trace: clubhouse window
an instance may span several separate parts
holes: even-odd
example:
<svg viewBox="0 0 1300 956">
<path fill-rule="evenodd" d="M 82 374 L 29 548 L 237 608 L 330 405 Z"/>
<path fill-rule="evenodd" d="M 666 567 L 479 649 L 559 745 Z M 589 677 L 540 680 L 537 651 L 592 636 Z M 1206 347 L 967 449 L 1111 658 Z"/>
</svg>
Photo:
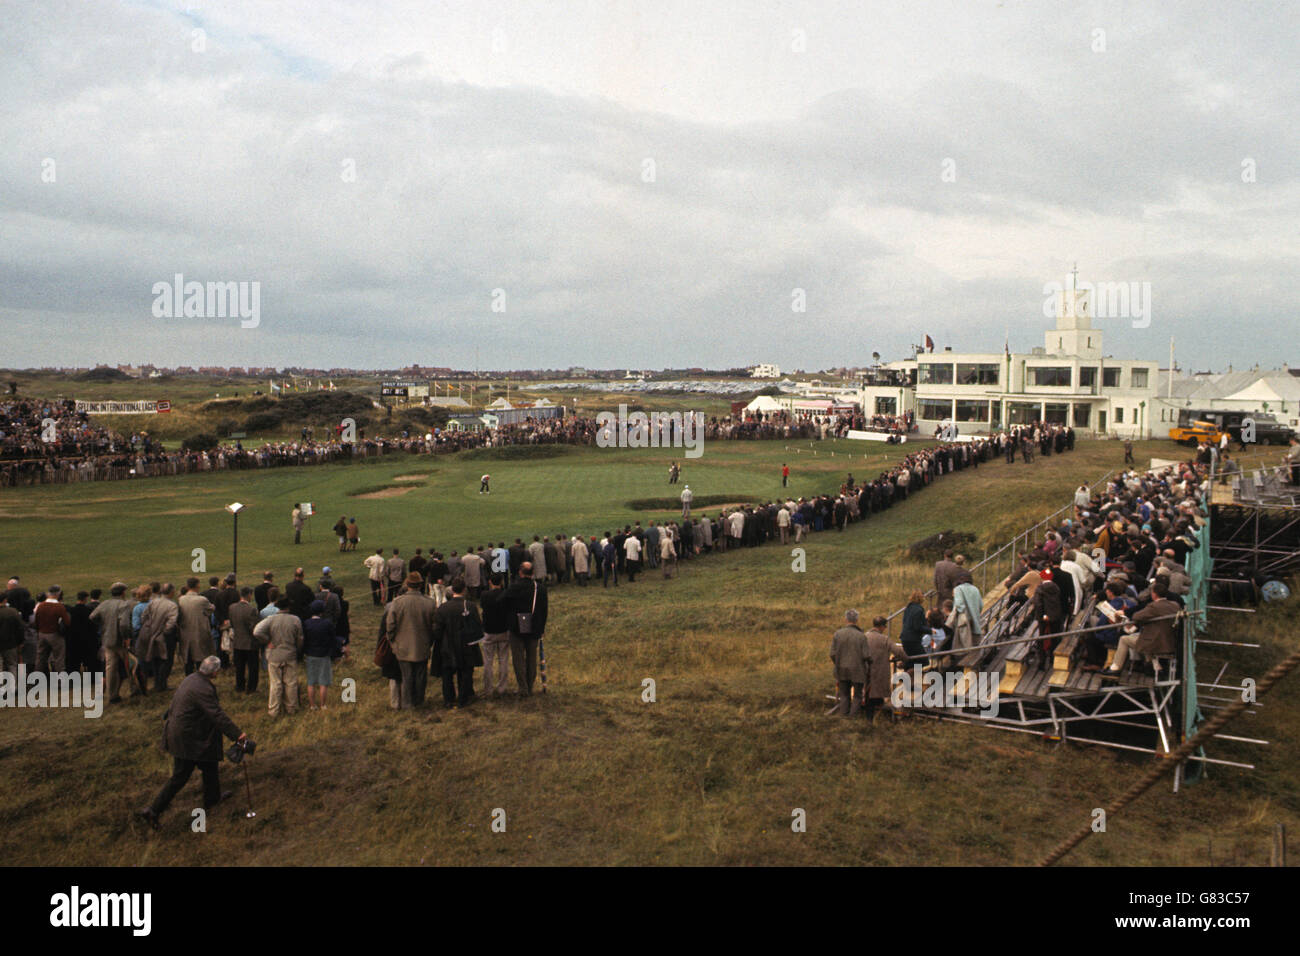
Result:
<svg viewBox="0 0 1300 956">
<path fill-rule="evenodd" d="M 918 418 L 923 420 L 942 421 L 950 418 L 952 414 L 952 403 L 948 400 L 933 400 L 923 399 L 918 401 Z"/>
<path fill-rule="evenodd" d="M 1078 404 L 1074 406 L 1073 419 L 1073 426 L 1078 427 L 1085 428 L 1089 427 L 1090 411 L 1090 406 L 1087 404 Z"/>
<path fill-rule="evenodd" d="M 1103 387 L 1110 388 L 1118 388 L 1120 385 L 1120 377 L 1121 369 L 1118 367 L 1108 367 L 1103 369 Z"/>
<path fill-rule="evenodd" d="M 1069 408 L 1068 404 L 1062 403 L 1046 403 L 1044 413 L 1044 420 L 1049 423 L 1067 425 Z"/>
<path fill-rule="evenodd" d="M 1149 370 L 1145 368 L 1133 368 L 1131 371 L 1131 387 L 1135 389 L 1143 389 L 1147 387 L 1148 383 L 1148 374 Z"/>
<path fill-rule="evenodd" d="M 1098 369 L 1097 367 L 1080 367 L 1079 371 L 1080 375 L 1079 383 L 1081 388 L 1090 388 L 1096 386 Z"/>
<path fill-rule="evenodd" d="M 958 399 L 956 403 L 955 420 L 959 422 L 979 422 L 986 423 L 990 421 L 990 402 L 981 400 L 964 400 Z"/>
<path fill-rule="evenodd" d="M 1041 407 L 1039 403 L 1016 402 L 1007 402 L 1008 424 L 1014 425 L 1038 421 L 1041 414 Z"/>
<path fill-rule="evenodd" d="M 996 386 L 999 382 L 999 366 L 995 363 L 956 363 L 956 383 L 962 385 L 983 385 Z"/>
<path fill-rule="evenodd" d="M 897 399 L 893 397 L 876 397 L 874 401 L 874 414 L 881 415 L 893 415 L 897 413 Z"/>
<path fill-rule="evenodd" d="M 953 364 L 949 363 L 921 363 L 918 368 L 918 384 L 953 384 L 954 380 Z"/>
<path fill-rule="evenodd" d="M 1116 424 L 1120 424 L 1124 423 L 1124 407 L 1120 406 L 1114 406 L 1114 421 Z"/>
<path fill-rule="evenodd" d="M 1067 367 L 1030 367 L 1029 372 L 1031 385 L 1038 386 L 1070 387 L 1072 381 L 1071 368 Z"/>
</svg>

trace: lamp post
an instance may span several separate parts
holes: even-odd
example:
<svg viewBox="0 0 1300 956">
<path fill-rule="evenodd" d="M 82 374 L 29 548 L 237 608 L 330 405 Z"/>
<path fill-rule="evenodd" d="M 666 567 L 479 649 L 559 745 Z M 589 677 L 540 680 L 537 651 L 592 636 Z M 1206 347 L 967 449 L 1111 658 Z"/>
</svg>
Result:
<svg viewBox="0 0 1300 956">
<path fill-rule="evenodd" d="M 226 510 L 232 514 L 233 518 L 233 539 L 232 562 L 232 573 L 237 573 L 238 526 L 238 514 L 245 506 L 239 502 L 235 502 L 226 506 Z"/>
</svg>

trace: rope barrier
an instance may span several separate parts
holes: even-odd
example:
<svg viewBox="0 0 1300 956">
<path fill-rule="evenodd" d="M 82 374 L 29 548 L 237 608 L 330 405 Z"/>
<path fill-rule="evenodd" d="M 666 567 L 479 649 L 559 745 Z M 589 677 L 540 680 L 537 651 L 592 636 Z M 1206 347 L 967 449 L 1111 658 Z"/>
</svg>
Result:
<svg viewBox="0 0 1300 956">
<path fill-rule="evenodd" d="M 1187 739 L 1176 749 L 1167 755 L 1142 778 L 1105 810 L 1107 820 L 1138 798 L 1163 777 L 1179 766 L 1221 729 L 1251 706 L 1254 702 L 1247 702 L 1243 696 L 1208 720 L 1195 735 Z M 1256 688 L 1256 700 L 1262 697 L 1279 681 L 1288 675 L 1300 662 L 1300 650 L 1297 650 L 1275 667 L 1260 680 Z M 1085 824 L 1038 863 L 1043 867 L 1054 865 L 1094 832 L 1090 824 Z"/>
</svg>

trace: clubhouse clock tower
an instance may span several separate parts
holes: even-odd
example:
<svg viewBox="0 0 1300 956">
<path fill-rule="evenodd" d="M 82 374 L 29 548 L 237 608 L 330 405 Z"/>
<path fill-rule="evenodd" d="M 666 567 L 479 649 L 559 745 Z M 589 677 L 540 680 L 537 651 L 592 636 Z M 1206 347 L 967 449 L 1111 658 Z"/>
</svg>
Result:
<svg viewBox="0 0 1300 956">
<path fill-rule="evenodd" d="M 1067 355 L 1085 359 L 1100 359 L 1102 355 L 1102 331 L 1092 327 L 1092 304 L 1089 288 L 1078 289 L 1077 265 L 1071 274 L 1070 287 L 1060 291 L 1057 304 L 1055 329 L 1045 331 L 1045 347 L 1048 355 Z"/>
</svg>

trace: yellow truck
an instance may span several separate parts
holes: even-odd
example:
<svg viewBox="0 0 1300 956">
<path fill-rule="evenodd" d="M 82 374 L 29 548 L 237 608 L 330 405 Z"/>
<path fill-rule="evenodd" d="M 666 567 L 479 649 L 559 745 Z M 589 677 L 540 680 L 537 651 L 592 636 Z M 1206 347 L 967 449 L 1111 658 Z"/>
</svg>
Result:
<svg viewBox="0 0 1300 956">
<path fill-rule="evenodd" d="M 1204 442 L 1217 445 L 1224 433 L 1220 427 L 1212 421 L 1197 420 L 1185 425 L 1180 425 L 1170 430 L 1169 436 L 1171 440 L 1184 444 L 1195 445 Z"/>
</svg>

